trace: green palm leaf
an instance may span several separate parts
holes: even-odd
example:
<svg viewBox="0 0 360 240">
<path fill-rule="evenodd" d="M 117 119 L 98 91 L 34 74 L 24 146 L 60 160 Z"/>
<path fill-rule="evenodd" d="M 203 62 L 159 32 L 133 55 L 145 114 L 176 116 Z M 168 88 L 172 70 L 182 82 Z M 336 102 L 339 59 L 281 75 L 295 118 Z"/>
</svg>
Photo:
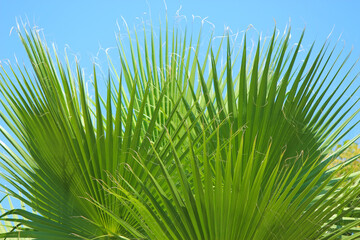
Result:
<svg viewBox="0 0 360 240">
<path fill-rule="evenodd" d="M 34 76 L 25 68 L 9 66 L 8 70 L 3 67 L 0 76 L 1 102 L 5 111 L 0 114 L 11 133 L 1 126 L 0 130 L 11 146 L 0 143 L 7 154 L 0 154 L 2 168 L 6 171 L 0 175 L 23 194 L 7 189 L 14 196 L 36 210 L 36 214 L 17 208 L 2 214 L 2 220 L 21 224 L 22 228 L 14 232 L 0 234 L 1 237 L 13 237 L 17 233 L 38 239 L 267 239 L 333 239 L 357 225 L 357 221 L 351 222 L 336 230 L 332 229 L 357 206 L 356 197 L 360 191 L 355 185 L 358 176 L 348 176 L 340 179 L 332 178 L 336 169 L 326 169 L 328 165 L 344 148 L 328 157 L 331 149 L 355 124 L 348 124 L 358 115 L 354 104 L 350 104 L 358 89 L 354 80 L 347 81 L 349 73 L 339 74 L 348 58 L 338 65 L 339 56 L 332 60 L 333 50 L 328 53 L 327 42 L 311 59 L 312 47 L 302 63 L 297 60 L 303 34 L 293 52 L 289 48 L 290 31 L 280 40 L 274 33 L 269 43 L 258 42 L 254 58 L 248 55 L 245 38 L 241 54 L 232 57 L 233 48 L 227 38 L 226 65 L 220 68 L 218 62 L 223 42 L 215 49 L 210 40 L 203 60 L 199 58 L 201 33 L 193 50 L 193 37 L 174 30 L 171 37 L 166 23 L 165 33 L 159 32 L 159 47 L 155 42 L 154 31 L 148 39 L 145 31 L 143 44 L 136 33 L 132 43 L 129 29 L 130 55 L 126 54 L 124 43 L 119 42 L 120 71 L 109 58 L 111 73 L 103 82 L 95 67 L 93 71 L 95 96 L 90 98 L 79 63 L 72 71 L 68 59 L 64 65 L 59 59 L 55 49 L 51 52 L 37 32 L 23 28 L 18 31 L 33 67 Z M 330 92 L 329 84 L 337 88 L 344 85 L 348 94 Z M 106 94 L 101 94 L 102 85 L 106 85 Z M 8 216 L 15 214 L 21 216 L 17 220 Z"/>
</svg>

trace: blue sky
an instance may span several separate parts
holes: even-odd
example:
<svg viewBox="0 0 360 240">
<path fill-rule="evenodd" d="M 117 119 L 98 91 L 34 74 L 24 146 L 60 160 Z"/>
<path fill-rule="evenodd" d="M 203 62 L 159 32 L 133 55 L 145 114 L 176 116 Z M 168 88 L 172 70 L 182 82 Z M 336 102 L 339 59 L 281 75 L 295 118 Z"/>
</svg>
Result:
<svg viewBox="0 0 360 240">
<path fill-rule="evenodd" d="M 247 29 L 249 25 L 253 25 L 255 35 L 260 32 L 268 36 L 272 33 L 275 23 L 278 29 L 284 30 L 287 25 L 291 25 L 293 38 L 297 39 L 303 29 L 307 28 L 303 45 L 307 51 L 314 40 L 319 48 L 331 31 L 333 43 L 341 36 L 340 46 L 345 46 L 345 52 L 353 50 L 349 63 L 354 62 L 360 55 L 360 32 L 356 29 L 360 21 L 360 2 L 355 0 L 338 1 L 332 0 L 304 1 L 262 1 L 258 0 L 248 1 L 213 0 L 205 1 L 192 1 L 188 0 L 174 1 L 155 0 L 151 1 L 140 0 L 132 1 L 119 0 L 87 1 L 66 0 L 60 1 L 39 1 L 0 0 L 0 62 L 8 59 L 13 62 L 15 53 L 20 63 L 26 60 L 25 52 L 15 32 L 10 30 L 16 26 L 16 19 L 26 20 L 33 26 L 37 26 L 43 30 L 48 43 L 54 42 L 60 53 L 66 47 L 70 57 L 75 55 L 80 61 L 81 66 L 85 69 L 87 75 L 91 75 L 91 65 L 95 56 L 104 52 L 100 50 L 117 46 L 115 35 L 118 31 L 117 22 L 122 26 L 122 18 L 126 20 L 129 26 L 141 29 L 142 20 L 147 21 L 151 18 L 155 28 L 159 27 L 159 18 L 163 22 L 167 13 L 170 25 L 179 21 L 184 25 L 191 25 L 192 16 L 206 17 L 208 30 L 215 26 L 215 34 L 221 35 L 227 26 L 235 33 Z M 357 133 L 353 131 L 349 138 Z M 359 71 L 359 66 L 355 71 Z"/>
<path fill-rule="evenodd" d="M 122 16 L 130 26 L 141 23 L 139 18 L 148 19 L 150 14 L 156 27 L 159 17 L 163 19 L 166 12 L 164 0 L 146 1 L 142 0 L 130 1 L 121 0 L 117 1 L 113 0 L 96 1 L 92 0 L 86 1 L 65 0 L 61 1 L 39 1 L 0 0 L 0 59 L 14 59 L 14 53 L 20 60 L 25 58 L 20 42 L 14 32 L 9 36 L 10 29 L 15 25 L 15 18 L 28 19 L 31 25 L 36 25 L 43 29 L 48 42 L 55 42 L 60 50 L 67 44 L 73 52 L 81 56 L 82 64 L 86 64 L 88 60 L 98 52 L 100 46 L 107 48 L 117 45 L 114 35 L 117 30 L 116 21 L 121 21 Z M 193 1 L 188 0 L 168 1 L 166 3 L 169 20 L 173 22 L 176 18 L 176 12 L 181 7 L 180 14 L 186 16 L 190 22 L 192 15 L 205 17 L 216 26 L 216 32 L 222 33 L 224 26 L 229 26 L 234 32 L 246 29 L 251 24 L 260 32 L 270 34 L 276 21 L 278 28 L 282 30 L 288 24 L 290 18 L 293 31 L 293 35 L 298 35 L 305 26 L 307 32 L 305 41 L 308 45 L 314 40 L 322 42 L 334 28 L 333 35 L 335 39 L 342 33 L 342 40 L 346 42 L 346 46 L 349 50 L 354 45 L 354 55 L 360 56 L 360 31 L 357 31 L 357 26 L 360 22 L 360 2 L 355 0 L 339 1 L 330 0 L 306 1 L 231 1 L 227 0 Z"/>
<path fill-rule="evenodd" d="M 18 1 L 0 0 L 0 61 L 15 61 L 14 54 L 20 63 L 27 60 L 25 53 L 15 31 L 11 31 L 16 25 L 16 19 L 22 19 L 29 22 L 31 26 L 37 26 L 42 29 L 48 43 L 54 42 L 60 53 L 66 47 L 70 57 L 75 55 L 80 61 L 81 66 L 86 70 L 90 70 L 94 57 L 104 52 L 100 49 L 112 48 L 116 46 L 116 39 L 114 34 L 118 32 L 117 21 L 121 27 L 124 18 L 128 25 L 140 29 L 143 20 L 147 23 L 151 18 L 155 28 L 159 27 L 159 19 L 164 22 L 166 13 L 171 24 L 179 22 L 184 25 L 191 25 L 193 16 L 201 16 L 196 21 L 206 18 L 206 26 L 211 30 L 215 25 L 215 34 L 221 35 L 228 26 L 234 33 L 243 31 L 250 25 L 254 26 L 253 33 L 263 33 L 266 37 L 272 33 L 275 23 L 279 30 L 284 30 L 286 26 L 291 25 L 293 38 L 297 39 L 303 29 L 306 28 L 305 39 L 303 43 L 304 49 L 308 50 L 313 41 L 317 42 L 316 48 L 318 48 L 332 31 L 332 41 L 336 42 L 341 34 L 340 46 L 345 46 L 345 52 L 353 50 L 349 63 L 354 62 L 360 55 L 360 33 L 357 29 L 360 19 L 360 2 L 355 0 L 340 1 L 330 0 L 324 0 L 312 1 L 308 0 L 298 1 L 262 1 L 258 0 L 250 1 L 211 0 L 207 1 L 192 1 L 188 0 L 174 1 L 155 0 L 151 1 L 140 0 L 132 1 L 119 0 L 87 1 L 66 0 L 60 1 Z M 349 138 L 358 132 L 353 131 Z M 359 71 L 360 67 L 356 67 L 355 72 Z M 88 76 L 92 73 L 88 71 Z"/>
<path fill-rule="evenodd" d="M 37 0 L 39 1 L 0 0 L 0 62 L 8 60 L 15 62 L 14 54 L 20 63 L 28 60 L 16 33 L 13 29 L 16 25 L 16 19 L 22 19 L 29 22 L 31 26 L 37 26 L 42 29 L 48 43 L 55 43 L 60 53 L 66 48 L 70 58 L 76 56 L 88 77 L 91 73 L 91 65 L 95 56 L 99 55 L 105 58 L 103 49 L 114 49 L 117 43 L 115 36 L 118 32 L 117 21 L 122 28 L 120 32 L 125 33 L 124 26 L 122 19 L 125 19 L 130 28 L 141 30 L 142 21 L 148 22 L 151 18 L 155 29 L 159 27 L 159 19 L 164 22 L 166 13 L 171 26 L 179 22 L 183 25 L 191 25 L 193 21 L 193 16 L 197 16 L 195 22 L 199 23 L 201 18 L 206 18 L 205 24 L 209 32 L 215 25 L 215 35 L 223 34 L 225 27 L 229 27 L 233 33 L 240 32 L 247 29 L 250 24 L 255 27 L 251 30 L 256 38 L 259 32 L 268 37 L 272 33 L 275 23 L 278 29 L 282 31 L 290 24 L 292 29 L 293 39 L 297 39 L 305 27 L 306 33 L 303 45 L 305 52 L 309 49 L 311 44 L 316 41 L 315 48 L 319 48 L 332 31 L 332 42 L 336 42 L 340 35 L 340 47 L 345 46 L 345 53 L 353 49 L 353 53 L 350 59 L 349 64 L 355 61 L 360 55 L 360 31 L 357 30 L 357 26 L 360 22 L 360 2 L 355 0 L 337 1 L 333 0 L 273 1 L 258 0 L 248 1 L 215 0 L 203 1 L 178 0 L 174 1 L 154 0 L 139 0 L 133 1 L 117 0 L 100 0 L 78 1 L 74 0 L 52 1 Z M 360 67 L 356 67 L 355 72 L 359 71 Z M 354 131 L 348 138 L 357 133 Z"/>
</svg>

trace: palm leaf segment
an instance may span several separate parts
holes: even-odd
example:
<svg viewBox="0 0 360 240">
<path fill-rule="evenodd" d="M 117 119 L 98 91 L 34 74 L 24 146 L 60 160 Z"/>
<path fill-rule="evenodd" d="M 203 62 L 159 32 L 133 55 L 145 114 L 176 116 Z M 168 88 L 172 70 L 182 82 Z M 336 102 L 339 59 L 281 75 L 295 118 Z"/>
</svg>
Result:
<svg viewBox="0 0 360 240">
<path fill-rule="evenodd" d="M 226 65 L 221 67 L 218 63 L 223 41 L 214 51 L 210 40 L 203 60 L 199 59 L 201 31 L 196 39 L 174 30 L 170 38 L 167 25 L 165 33 L 160 32 L 157 46 L 153 30 L 149 38 L 144 30 L 143 44 L 135 33 L 135 42 L 129 42 L 130 58 L 125 52 L 123 44 L 119 41 L 120 71 L 109 58 L 111 73 L 107 78 L 105 96 L 101 94 L 99 75 L 94 66 L 94 97 L 89 96 L 79 64 L 74 73 L 66 57 L 65 65 L 60 61 L 55 49 L 52 53 L 36 31 L 18 30 L 33 67 L 34 76 L 25 68 L 10 66 L 1 72 L 0 90 L 2 95 L 1 102 L 5 111 L 0 114 L 7 128 L 0 128 L 10 147 L 2 143 L 5 154 L 0 155 L 5 172 L 0 175 L 18 190 L 6 189 L 12 194 L 36 210 L 38 215 L 18 208 L 2 215 L 3 220 L 22 224 L 23 228 L 0 236 L 15 237 L 19 236 L 40 239 L 126 239 L 130 238 L 151 239 L 334 239 L 359 223 L 353 222 L 335 231 L 330 230 L 341 218 L 357 204 L 354 200 L 360 190 L 353 187 L 356 177 L 332 180 L 334 169 L 326 169 L 328 165 L 344 148 L 328 157 L 333 145 L 357 124 L 349 125 L 358 112 L 353 110 L 356 103 L 351 102 L 358 88 L 353 79 L 347 80 L 352 68 L 344 73 L 340 72 L 349 57 L 339 63 L 340 55 L 326 43 L 311 59 L 312 46 L 302 62 L 297 61 L 303 35 L 294 49 L 289 50 L 289 32 L 281 38 L 274 33 L 269 43 L 258 42 L 253 58 L 248 54 L 246 36 L 241 51 L 236 52 L 227 39 Z M 345 87 L 347 91 L 339 92 L 340 87 Z M 22 216 L 13 220 L 12 214 Z"/>
</svg>

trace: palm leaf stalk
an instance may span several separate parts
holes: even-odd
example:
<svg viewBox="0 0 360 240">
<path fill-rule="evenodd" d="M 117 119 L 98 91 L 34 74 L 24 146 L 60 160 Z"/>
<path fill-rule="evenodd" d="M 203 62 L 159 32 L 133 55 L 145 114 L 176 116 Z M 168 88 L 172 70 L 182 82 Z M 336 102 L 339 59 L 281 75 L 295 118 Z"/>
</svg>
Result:
<svg viewBox="0 0 360 240">
<path fill-rule="evenodd" d="M 1 215 L 2 220 L 21 224 L 23 228 L 7 233 L 0 233 L 0 237 L 29 237 L 37 239 L 317 239 L 335 239 L 360 223 L 355 220 L 334 231 L 334 227 L 358 205 L 359 188 L 355 187 L 358 178 L 356 174 L 342 178 L 332 177 L 342 167 L 326 168 L 347 146 L 328 156 L 335 144 L 357 125 L 350 120 L 356 119 L 357 114 L 355 97 L 359 87 L 349 76 L 353 67 L 341 73 L 349 57 L 341 61 L 339 53 L 326 42 L 312 59 L 313 46 L 302 62 L 297 61 L 303 33 L 294 49 L 290 49 L 290 31 L 281 38 L 275 32 L 269 42 L 258 41 L 254 56 L 248 54 L 246 36 L 239 52 L 227 41 L 225 66 L 219 66 L 219 58 L 223 45 L 223 41 L 216 47 L 209 40 L 204 59 L 200 59 L 201 30 L 197 37 L 173 29 L 171 37 L 167 22 L 164 33 L 160 29 L 158 45 L 152 29 L 149 37 L 144 30 L 142 42 L 135 31 L 134 43 L 129 29 L 129 47 L 119 40 L 120 69 L 109 57 L 110 74 L 104 80 L 94 66 L 93 73 L 94 97 L 90 97 L 79 63 L 73 72 L 67 57 L 64 64 L 59 58 L 54 47 L 52 52 L 37 31 L 19 27 L 18 33 L 33 67 L 33 75 L 26 67 L 14 66 L 3 67 L 0 76 L 1 103 L 4 109 L 0 115 L 8 129 L 1 127 L 0 131 L 10 145 L 0 143 L 6 153 L 0 155 L 3 171 L 0 175 L 22 194 L 4 186 L 8 192 L 35 210 L 37 214 L 21 209 L 13 209 Z M 345 87 L 345 92 L 339 92 L 340 87 Z M 19 215 L 16 220 L 10 215 Z M 103 95 L 100 89 L 107 89 Z"/>
</svg>

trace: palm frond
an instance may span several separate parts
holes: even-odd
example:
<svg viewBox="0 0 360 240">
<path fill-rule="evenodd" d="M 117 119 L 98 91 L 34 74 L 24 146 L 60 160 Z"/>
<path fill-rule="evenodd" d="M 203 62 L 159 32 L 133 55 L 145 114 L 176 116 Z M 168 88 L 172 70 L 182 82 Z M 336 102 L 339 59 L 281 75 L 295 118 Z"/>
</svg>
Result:
<svg viewBox="0 0 360 240">
<path fill-rule="evenodd" d="M 134 42 L 130 40 L 128 49 L 120 39 L 118 44 L 120 69 L 109 58 L 110 72 L 104 81 L 94 65 L 93 72 L 94 97 L 90 97 L 79 63 L 73 71 L 66 56 L 65 64 L 59 59 L 56 49 L 50 50 L 37 31 L 21 28 L 18 32 L 32 65 L 34 75 L 25 67 L 15 66 L 3 67 L 0 76 L 1 103 L 5 111 L 0 114 L 11 133 L 1 126 L 0 130 L 11 146 L 1 145 L 7 154 L 1 154 L 2 177 L 17 189 L 22 195 L 8 188 L 9 193 L 34 209 L 36 214 L 20 209 L 13 209 L 3 214 L 0 219 L 22 225 L 21 234 L 38 239 L 128 239 L 133 238 L 152 239 L 333 239 L 359 224 L 355 220 L 336 230 L 332 229 L 359 204 L 354 200 L 360 191 L 355 185 L 358 176 L 333 177 L 337 170 L 326 168 L 342 150 L 328 156 L 334 144 L 358 124 L 353 122 L 358 113 L 355 97 L 360 85 L 353 79 L 347 80 L 354 66 L 342 73 L 348 59 L 340 60 L 340 53 L 333 59 L 335 47 L 328 52 L 329 44 L 325 43 L 313 58 L 314 47 L 310 48 L 303 61 L 299 61 L 299 51 L 303 38 L 303 33 L 294 49 L 290 49 L 290 31 L 279 40 L 275 30 L 270 41 L 265 43 L 259 40 L 253 58 L 249 55 L 245 35 L 242 50 L 235 56 L 228 36 L 226 51 L 226 65 L 218 66 L 223 41 L 216 48 L 209 39 L 204 59 L 199 58 L 201 33 L 197 36 L 182 34 L 174 29 L 171 34 L 167 23 L 164 32 L 159 32 L 158 46 L 152 29 L 149 38 L 144 30 L 143 43 L 136 32 Z M 1 238 L 15 236 L 16 232 L 0 234 Z M 16 220 L 7 216 L 14 214 L 22 216 Z M 345 92 L 338 93 L 340 87 L 345 87 Z"/>
</svg>

